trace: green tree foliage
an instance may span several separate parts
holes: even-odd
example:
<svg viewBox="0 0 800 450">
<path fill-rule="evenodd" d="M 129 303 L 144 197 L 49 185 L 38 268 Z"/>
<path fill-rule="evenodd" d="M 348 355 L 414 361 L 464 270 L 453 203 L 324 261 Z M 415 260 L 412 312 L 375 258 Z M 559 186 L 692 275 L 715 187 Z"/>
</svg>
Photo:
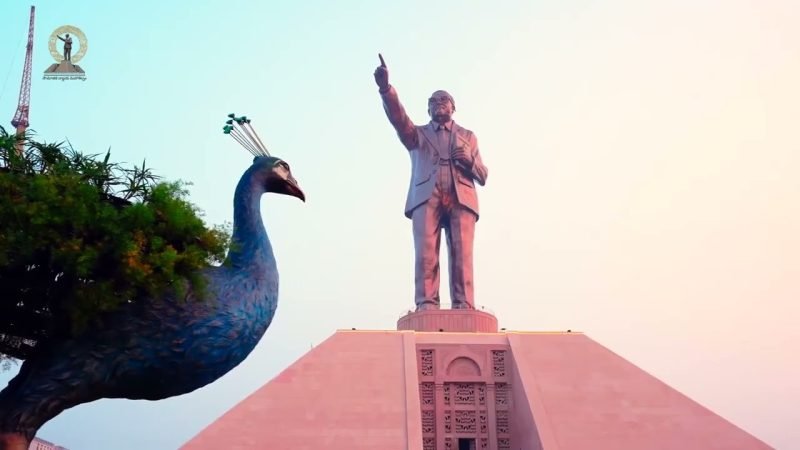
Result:
<svg viewBox="0 0 800 450">
<path fill-rule="evenodd" d="M 65 338 L 81 332 L 89 322 L 125 303 L 172 294 L 183 296 L 189 286 L 202 297 L 204 282 L 199 269 L 223 261 L 230 239 L 230 226 L 207 227 L 201 218 L 201 212 L 187 200 L 187 192 L 182 182 L 162 182 L 144 166 L 129 168 L 110 162 L 110 152 L 103 156 L 82 154 L 63 144 L 43 144 L 9 134 L 0 126 L 0 368 L 4 356 L 23 360 L 48 340 Z M 23 154 L 14 150 L 21 138 Z"/>
</svg>

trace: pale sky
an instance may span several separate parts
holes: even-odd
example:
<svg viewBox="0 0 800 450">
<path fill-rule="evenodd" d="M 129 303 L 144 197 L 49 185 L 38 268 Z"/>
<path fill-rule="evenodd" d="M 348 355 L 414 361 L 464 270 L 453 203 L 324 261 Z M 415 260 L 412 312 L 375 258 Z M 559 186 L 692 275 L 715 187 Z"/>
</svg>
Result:
<svg viewBox="0 0 800 450">
<path fill-rule="evenodd" d="M 456 98 L 456 122 L 476 132 L 490 179 L 479 191 L 482 214 L 476 230 L 476 302 L 495 311 L 503 327 L 518 330 L 579 330 L 777 449 L 799 449 L 800 360 L 795 349 L 800 343 L 800 135 L 800 3 L 793 1 L 698 0 L 652 1 L 408 1 L 403 3 L 299 1 L 271 7 L 265 2 L 148 2 L 37 2 L 31 125 L 46 141 L 68 140 L 84 153 L 102 153 L 110 146 L 113 160 L 137 163 L 144 159 L 163 177 L 192 181 L 191 197 L 212 224 L 231 220 L 233 188 L 252 157 L 220 131 L 226 113 L 247 114 L 272 153 L 287 160 L 308 197 L 306 205 L 286 197 L 264 197 L 264 218 L 278 258 L 281 278 L 280 304 L 273 324 L 249 359 L 218 382 L 185 396 L 158 402 L 106 400 L 73 408 L 45 425 L 39 436 L 75 450 L 175 449 L 338 328 L 393 329 L 401 312 L 413 306 L 413 252 L 410 222 L 402 214 L 411 163 L 383 113 L 372 73 L 382 52 L 402 101 L 415 123 L 426 123 L 426 99 L 436 89 L 446 89 Z M 0 118 L 6 129 L 16 107 L 30 2 L 3 0 L 0 41 Z M 67 23 L 87 34 L 86 82 L 41 80 L 42 73 L 53 61 L 46 48 L 49 33 Z"/>
</svg>

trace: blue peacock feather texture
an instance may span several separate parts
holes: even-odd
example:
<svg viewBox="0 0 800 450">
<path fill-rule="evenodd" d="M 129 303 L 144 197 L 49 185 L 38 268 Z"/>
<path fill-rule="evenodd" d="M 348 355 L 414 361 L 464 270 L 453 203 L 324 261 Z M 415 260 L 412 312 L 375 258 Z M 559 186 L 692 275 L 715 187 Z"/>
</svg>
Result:
<svg viewBox="0 0 800 450">
<path fill-rule="evenodd" d="M 196 299 L 190 289 L 187 298 L 163 298 L 129 304 L 112 313 L 74 340 L 56 342 L 25 361 L 18 374 L 0 394 L 0 450 L 26 448 L 20 439 L 30 441 L 42 425 L 66 409 L 103 398 L 158 400 L 191 392 L 216 380 L 241 363 L 257 345 L 271 323 L 277 307 L 279 276 L 271 244 L 261 217 L 260 204 L 262 194 L 269 192 L 305 198 L 285 161 L 271 156 L 258 156 L 242 176 L 236 188 L 234 198 L 234 228 L 228 258 L 222 266 L 206 268 L 203 273 L 208 282 L 205 299 Z"/>
</svg>

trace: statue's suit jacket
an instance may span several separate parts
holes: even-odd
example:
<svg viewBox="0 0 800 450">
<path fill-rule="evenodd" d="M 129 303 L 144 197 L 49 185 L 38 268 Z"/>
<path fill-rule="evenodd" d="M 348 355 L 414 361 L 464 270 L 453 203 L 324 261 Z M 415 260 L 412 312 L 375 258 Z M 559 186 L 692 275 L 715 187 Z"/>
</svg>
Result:
<svg viewBox="0 0 800 450">
<path fill-rule="evenodd" d="M 386 92 L 381 92 L 384 108 L 390 121 L 395 128 L 401 141 L 409 151 L 412 165 L 412 170 L 405 208 L 405 216 L 411 218 L 413 210 L 430 198 L 435 188 L 438 171 L 448 169 L 447 165 L 440 165 L 439 153 L 436 147 L 435 131 L 432 124 L 417 126 L 411 122 L 399 100 L 396 90 L 391 85 Z M 458 125 L 454 121 L 451 133 L 455 133 L 454 147 L 463 147 L 466 153 L 471 154 L 473 159 L 472 167 L 464 167 L 453 160 L 456 196 L 460 204 L 474 212 L 478 217 L 479 209 L 475 181 L 484 186 L 488 175 L 488 170 L 483 164 L 478 147 L 477 139 L 473 132 Z M 450 149 L 441 149 L 449 153 Z"/>
</svg>

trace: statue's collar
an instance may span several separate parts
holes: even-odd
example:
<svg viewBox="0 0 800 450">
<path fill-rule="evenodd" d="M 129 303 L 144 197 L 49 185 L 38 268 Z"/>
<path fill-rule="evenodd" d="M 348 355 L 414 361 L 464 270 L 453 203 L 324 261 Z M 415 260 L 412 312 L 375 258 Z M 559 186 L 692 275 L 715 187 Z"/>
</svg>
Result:
<svg viewBox="0 0 800 450">
<path fill-rule="evenodd" d="M 432 131 L 437 131 L 441 125 L 442 128 L 443 126 L 446 131 L 451 131 L 453 130 L 453 126 L 455 125 L 453 120 L 451 120 L 443 124 L 439 124 L 439 123 L 432 120 L 428 123 Z"/>
</svg>

